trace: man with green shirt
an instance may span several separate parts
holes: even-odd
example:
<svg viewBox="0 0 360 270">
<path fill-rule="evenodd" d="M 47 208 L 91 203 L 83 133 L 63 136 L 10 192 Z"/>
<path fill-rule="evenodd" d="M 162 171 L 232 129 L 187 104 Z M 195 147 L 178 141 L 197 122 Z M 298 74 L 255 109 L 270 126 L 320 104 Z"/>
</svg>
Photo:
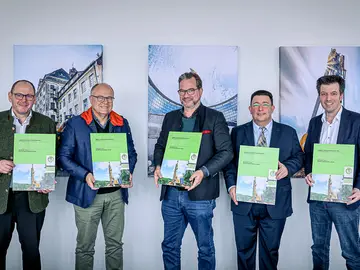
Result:
<svg viewBox="0 0 360 270">
<path fill-rule="evenodd" d="M 40 251 L 39 253 L 40 234 L 43 224 L 45 216 L 45 209 L 48 204 L 48 194 L 51 190 L 31 191 L 12 191 L 12 171 L 15 166 L 13 162 L 14 133 L 32 133 L 55 134 L 56 130 L 55 123 L 48 117 L 31 110 L 36 101 L 35 88 L 31 82 L 24 80 L 19 80 L 13 84 L 8 94 L 8 98 L 12 107 L 8 110 L 0 112 L 0 220 L 0 269 L 6 269 L 6 258 L 7 250 L 11 241 L 13 231 L 16 223 L 22 250 L 23 269 L 36 270 L 41 268 Z"/>
</svg>

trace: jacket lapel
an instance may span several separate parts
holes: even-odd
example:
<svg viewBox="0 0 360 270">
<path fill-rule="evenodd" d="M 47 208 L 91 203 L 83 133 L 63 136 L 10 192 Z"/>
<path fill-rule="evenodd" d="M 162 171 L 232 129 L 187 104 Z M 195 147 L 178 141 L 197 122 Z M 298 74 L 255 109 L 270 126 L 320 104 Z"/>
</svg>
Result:
<svg viewBox="0 0 360 270">
<path fill-rule="evenodd" d="M 280 137 L 280 126 L 277 122 L 273 121 L 272 132 L 271 131 L 270 147 L 278 147 L 279 143 L 278 144 Z"/>
<path fill-rule="evenodd" d="M 249 146 L 255 146 L 254 137 L 253 126 L 253 122 L 251 121 L 252 122 L 248 122 L 246 126 L 246 130 L 245 134 L 246 132 L 247 141 L 249 142 Z"/>
<path fill-rule="evenodd" d="M 352 129 L 348 127 L 350 127 L 351 123 L 348 119 L 349 119 L 348 115 L 349 113 L 347 109 L 346 111 L 344 107 L 341 116 L 340 124 L 339 129 L 337 140 L 337 144 L 343 144 L 346 137 L 347 138 L 348 138 L 347 133 Z"/>
<path fill-rule="evenodd" d="M 314 143 L 319 143 L 320 141 L 321 131 L 322 127 L 322 123 L 321 118 L 323 116 L 319 116 L 319 118 L 318 116 L 315 122 L 314 139 Z"/>
</svg>

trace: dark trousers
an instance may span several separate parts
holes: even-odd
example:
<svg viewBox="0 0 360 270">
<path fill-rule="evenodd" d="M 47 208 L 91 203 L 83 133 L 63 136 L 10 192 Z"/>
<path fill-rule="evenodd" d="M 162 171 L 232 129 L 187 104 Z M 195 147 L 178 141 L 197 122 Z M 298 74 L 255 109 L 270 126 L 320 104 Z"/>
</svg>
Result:
<svg viewBox="0 0 360 270">
<path fill-rule="evenodd" d="M 6 254 L 11 241 L 13 231 L 16 223 L 16 226 L 22 251 L 23 269 L 26 270 L 36 270 L 41 269 L 41 264 L 39 248 L 40 238 L 40 234 L 43 224 L 45 216 L 45 210 L 36 214 L 31 212 L 29 208 L 28 197 L 28 192 L 12 192 L 10 188 L 9 195 L 7 211 L 3 214 L 0 215 L 0 270 L 6 270 Z"/>
<path fill-rule="evenodd" d="M 249 214 L 246 216 L 239 215 L 233 212 L 233 218 L 237 251 L 238 270 L 256 270 L 256 253 L 257 237 L 259 234 L 259 270 L 270 270 L 277 269 L 278 259 L 278 252 L 281 238 L 285 224 L 286 219 L 271 219 L 267 210 L 266 205 L 258 204 L 253 204 Z"/>
</svg>

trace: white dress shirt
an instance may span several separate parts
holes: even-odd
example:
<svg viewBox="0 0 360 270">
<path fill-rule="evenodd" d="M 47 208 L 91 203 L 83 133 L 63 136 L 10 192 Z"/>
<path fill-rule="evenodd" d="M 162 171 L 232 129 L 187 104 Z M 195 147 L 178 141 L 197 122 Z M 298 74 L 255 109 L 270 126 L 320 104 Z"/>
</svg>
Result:
<svg viewBox="0 0 360 270">
<path fill-rule="evenodd" d="M 22 124 L 19 118 L 17 118 L 17 117 L 13 111 L 12 109 L 11 112 L 14 120 L 13 121 L 13 125 L 15 125 L 16 131 L 16 133 L 23 134 L 25 134 L 26 128 L 29 125 L 31 117 L 32 117 L 32 112 L 30 109 L 30 113 L 23 123 Z M 12 188 L 12 185 L 13 181 L 11 178 L 10 184 L 10 188 Z"/>
<path fill-rule="evenodd" d="M 343 110 L 343 109 L 342 105 L 340 109 L 338 112 L 332 122 L 333 123 L 329 123 L 326 119 L 326 116 L 324 112 L 321 119 L 322 123 L 322 126 L 320 138 L 320 144 L 336 144 L 337 142 L 338 135 L 340 124 L 341 118 L 341 114 Z"/>
</svg>

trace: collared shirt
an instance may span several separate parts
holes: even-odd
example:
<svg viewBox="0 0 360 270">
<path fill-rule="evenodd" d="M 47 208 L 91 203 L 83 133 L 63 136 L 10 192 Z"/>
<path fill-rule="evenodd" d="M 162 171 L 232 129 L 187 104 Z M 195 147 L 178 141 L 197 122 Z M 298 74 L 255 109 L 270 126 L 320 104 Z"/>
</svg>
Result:
<svg viewBox="0 0 360 270">
<path fill-rule="evenodd" d="M 16 133 L 23 134 L 25 134 L 26 128 L 29 125 L 31 117 L 32 117 L 32 111 L 31 109 L 29 114 L 23 123 L 21 123 L 20 119 L 16 116 L 13 110 L 14 109 L 11 109 L 11 113 L 13 117 L 13 125 L 15 125 L 16 129 Z M 9 188 L 12 188 L 13 182 L 13 180 L 11 179 Z"/>
<path fill-rule="evenodd" d="M 97 123 L 101 127 L 104 129 L 105 129 L 107 125 L 110 120 L 110 114 L 108 114 L 108 117 L 106 122 L 104 123 L 106 124 L 101 124 L 99 119 L 95 116 L 94 112 L 92 111 L 93 118 Z"/>
<path fill-rule="evenodd" d="M 264 134 L 266 139 L 266 143 L 269 148 L 270 145 L 271 135 L 273 124 L 273 120 L 271 120 L 265 127 Z M 254 145 L 257 146 L 258 140 L 261 134 L 261 127 L 257 125 L 254 121 L 252 121 L 253 125 L 254 141 Z M 232 186 L 228 188 L 228 192 L 229 192 L 231 188 L 237 186 L 235 185 Z"/>
<path fill-rule="evenodd" d="M 326 120 L 326 116 L 324 112 L 321 119 L 322 123 L 322 126 L 320 138 L 320 143 L 323 144 L 336 144 L 340 125 L 342 110 L 343 112 L 343 108 L 342 105 L 339 111 L 336 115 L 331 124 Z"/>
<path fill-rule="evenodd" d="M 266 140 L 267 146 L 269 147 L 270 145 L 271 135 L 273 124 L 273 120 L 271 120 L 265 127 L 264 133 Z M 261 127 L 259 126 L 253 121 L 253 125 L 254 141 L 256 147 L 257 143 L 262 131 L 261 132 Z"/>
<path fill-rule="evenodd" d="M 26 128 L 29 125 L 31 117 L 32 117 L 32 113 L 31 109 L 30 112 L 28 116 L 23 123 L 21 123 L 20 119 L 17 117 L 13 111 L 14 110 L 11 110 L 11 114 L 12 114 L 14 120 L 13 121 L 14 126 L 15 124 L 16 129 L 16 133 L 25 134 Z"/>
</svg>

